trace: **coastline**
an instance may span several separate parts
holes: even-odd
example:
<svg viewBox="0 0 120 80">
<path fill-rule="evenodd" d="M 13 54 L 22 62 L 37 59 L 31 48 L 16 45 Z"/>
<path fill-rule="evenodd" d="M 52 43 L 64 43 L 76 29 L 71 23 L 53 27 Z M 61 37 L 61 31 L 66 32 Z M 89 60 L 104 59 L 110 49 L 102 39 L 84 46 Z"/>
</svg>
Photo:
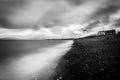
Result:
<svg viewBox="0 0 120 80">
<path fill-rule="evenodd" d="M 56 70 L 56 77 L 55 75 L 54 80 L 61 78 L 63 78 L 60 80 L 118 80 L 120 77 L 119 78 L 120 70 L 120 50 L 119 52 L 120 46 L 120 36 L 118 35 L 109 35 L 105 36 L 102 36 L 89 38 L 75 39 L 73 45 L 70 51 L 68 51 L 66 55 L 64 55 L 57 67 Z"/>
</svg>

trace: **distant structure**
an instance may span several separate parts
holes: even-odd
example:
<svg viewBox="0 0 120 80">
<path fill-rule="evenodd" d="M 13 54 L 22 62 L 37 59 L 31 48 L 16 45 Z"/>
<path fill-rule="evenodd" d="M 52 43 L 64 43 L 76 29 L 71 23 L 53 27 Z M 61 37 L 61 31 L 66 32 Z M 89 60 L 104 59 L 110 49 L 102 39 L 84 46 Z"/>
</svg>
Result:
<svg viewBox="0 0 120 80">
<path fill-rule="evenodd" d="M 99 36 L 102 35 L 111 35 L 116 34 L 116 30 L 108 30 L 104 31 L 99 31 L 97 35 Z"/>
</svg>

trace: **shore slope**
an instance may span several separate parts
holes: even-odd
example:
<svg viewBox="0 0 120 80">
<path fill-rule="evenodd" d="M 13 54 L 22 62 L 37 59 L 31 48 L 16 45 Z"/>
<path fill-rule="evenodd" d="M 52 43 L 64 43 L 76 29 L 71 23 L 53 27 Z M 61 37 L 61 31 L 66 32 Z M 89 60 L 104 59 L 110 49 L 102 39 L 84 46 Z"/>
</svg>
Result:
<svg viewBox="0 0 120 80">
<path fill-rule="evenodd" d="M 120 75 L 120 35 L 106 35 L 108 36 L 103 36 L 88 38 L 78 39 L 74 40 L 74 42 L 71 50 L 63 57 L 58 66 L 56 69 L 56 77 L 55 75 L 54 80 L 58 80 L 56 79 L 63 80 L 118 80 L 120 78 L 119 73 Z"/>
</svg>

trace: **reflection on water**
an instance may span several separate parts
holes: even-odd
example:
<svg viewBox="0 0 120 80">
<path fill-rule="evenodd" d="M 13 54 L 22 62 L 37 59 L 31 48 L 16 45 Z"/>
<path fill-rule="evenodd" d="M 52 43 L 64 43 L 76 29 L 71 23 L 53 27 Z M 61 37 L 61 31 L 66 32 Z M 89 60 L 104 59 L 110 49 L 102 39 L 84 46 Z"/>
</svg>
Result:
<svg viewBox="0 0 120 80">
<path fill-rule="evenodd" d="M 56 40 L 58 41 L 52 40 L 48 40 L 44 41 L 1 41 L 0 44 L 2 44 L 2 46 L 0 46 L 0 63 L 1 61 L 0 68 L 0 80 L 31 80 L 35 78 L 37 78 L 41 80 L 50 80 L 50 76 L 54 73 L 54 70 L 57 65 L 57 64 L 62 56 L 70 49 L 73 42 L 74 41 L 64 41 Z"/>
</svg>

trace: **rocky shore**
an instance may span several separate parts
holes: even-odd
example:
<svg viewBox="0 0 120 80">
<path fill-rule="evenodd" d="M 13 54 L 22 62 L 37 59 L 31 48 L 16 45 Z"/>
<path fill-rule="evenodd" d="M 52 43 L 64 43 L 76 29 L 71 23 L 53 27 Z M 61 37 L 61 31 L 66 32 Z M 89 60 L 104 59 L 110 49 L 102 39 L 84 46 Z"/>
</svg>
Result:
<svg viewBox="0 0 120 80">
<path fill-rule="evenodd" d="M 74 40 L 74 42 L 70 51 L 69 50 L 65 56 L 63 56 L 63 57 L 58 65 L 57 69 L 56 67 L 56 71 L 55 75 L 54 80 L 119 80 L 120 76 L 119 77 L 120 71 L 120 35 L 108 35 L 106 36 L 102 36 L 89 38 L 78 39 Z"/>
</svg>

